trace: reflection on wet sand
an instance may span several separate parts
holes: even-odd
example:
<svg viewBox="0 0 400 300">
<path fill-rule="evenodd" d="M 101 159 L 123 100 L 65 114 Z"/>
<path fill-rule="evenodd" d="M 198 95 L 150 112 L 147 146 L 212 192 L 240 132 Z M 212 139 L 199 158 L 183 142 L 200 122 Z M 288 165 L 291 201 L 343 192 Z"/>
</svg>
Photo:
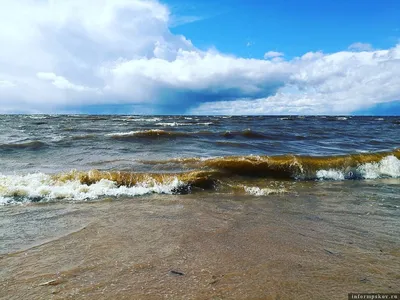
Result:
<svg viewBox="0 0 400 300">
<path fill-rule="evenodd" d="M 397 292 L 400 282 L 400 246 L 398 238 L 398 211 L 382 217 L 376 209 L 371 214 L 369 205 L 363 206 L 351 201 L 341 208 L 338 202 L 344 194 L 330 198 L 325 188 L 320 191 L 314 188 L 312 192 L 291 197 L 276 195 L 266 197 L 234 196 L 213 194 L 193 195 L 157 195 L 141 198 L 74 204 L 77 210 L 86 211 L 80 216 L 81 223 L 74 230 L 30 248 L 0 256 L 0 299 L 288 299 L 347 299 L 347 292 Z M 73 220 L 69 213 L 66 220 Z"/>
</svg>

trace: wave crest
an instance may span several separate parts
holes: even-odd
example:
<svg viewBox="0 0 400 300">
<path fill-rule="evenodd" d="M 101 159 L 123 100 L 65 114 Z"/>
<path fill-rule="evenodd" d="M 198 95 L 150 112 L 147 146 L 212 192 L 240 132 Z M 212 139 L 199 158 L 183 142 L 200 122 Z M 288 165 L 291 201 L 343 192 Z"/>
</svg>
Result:
<svg viewBox="0 0 400 300">
<path fill-rule="evenodd" d="M 400 148 L 390 152 L 366 153 L 337 156 L 298 156 L 294 155 L 272 156 L 235 156 L 208 158 L 204 159 L 198 158 L 190 158 L 174 159 L 166 161 L 142 161 L 151 165 L 162 164 L 181 165 L 183 169 L 188 168 L 195 169 L 212 170 L 220 173 L 220 176 L 229 176 L 234 175 L 254 177 L 285 179 L 307 180 L 320 179 L 335 179 L 339 180 L 348 179 L 362 179 L 386 177 L 400 177 L 400 172 L 399 168 Z"/>
<path fill-rule="evenodd" d="M 165 194 L 183 194 L 200 190 L 215 190 L 217 186 L 233 186 L 229 183 L 233 182 L 248 194 L 258 196 L 281 193 L 286 192 L 282 189 L 274 189 L 243 185 L 255 178 L 277 178 L 289 180 L 334 180 L 357 179 L 400 178 L 400 148 L 391 152 L 360 154 L 326 157 L 296 156 L 263 156 L 223 157 L 206 159 L 192 158 L 170 160 L 169 162 L 189 167 L 195 170 L 182 173 L 139 173 L 114 171 L 108 172 L 95 170 L 87 171 L 73 171 L 52 175 L 39 173 L 23 175 L 0 175 L 0 203 L 47 201 L 60 199 L 81 200 L 94 199 L 106 196 L 136 196 L 154 193 Z M 153 163 L 167 163 L 162 161 Z"/>
<path fill-rule="evenodd" d="M 153 129 L 149 130 L 137 131 L 123 132 L 107 134 L 106 136 L 110 137 L 114 139 L 121 139 L 142 138 L 152 138 L 157 137 L 155 138 L 164 137 L 183 137 L 190 136 L 186 133 L 180 132 L 171 132 L 163 130 L 156 129 Z"/>
<path fill-rule="evenodd" d="M 5 204 L 21 202 L 28 202 L 51 201 L 65 199 L 76 201 L 95 199 L 106 196 L 139 196 L 152 193 L 165 194 L 170 194 L 177 193 L 186 185 L 176 177 L 171 177 L 161 182 L 148 178 L 148 180 L 138 181 L 134 184 L 128 185 L 124 185 L 117 181 L 99 176 L 97 181 L 94 178 L 92 172 L 88 172 L 86 176 L 76 172 L 72 172 L 67 174 L 52 176 L 40 173 L 24 175 L 0 175 L 0 204 Z"/>
</svg>

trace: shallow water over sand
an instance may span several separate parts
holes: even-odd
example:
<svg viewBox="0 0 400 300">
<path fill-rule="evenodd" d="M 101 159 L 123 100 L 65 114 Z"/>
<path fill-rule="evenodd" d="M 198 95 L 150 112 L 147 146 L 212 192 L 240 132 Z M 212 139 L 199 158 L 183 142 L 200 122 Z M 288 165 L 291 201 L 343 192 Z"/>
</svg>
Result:
<svg viewBox="0 0 400 300">
<path fill-rule="evenodd" d="M 6 243 L 0 261 L 0 298 L 5 299 L 233 299 L 338 299 L 346 299 L 349 292 L 397 292 L 400 285 L 400 235 L 399 182 L 393 178 L 379 181 L 300 182 L 292 192 L 255 197 L 247 195 L 204 193 L 189 195 L 155 195 L 142 197 L 85 202 L 64 202 L 3 207 L 0 220 L 15 218 L 9 223 L 1 223 L 0 232 Z M 184 273 L 179 275 L 170 271 Z"/>
</svg>

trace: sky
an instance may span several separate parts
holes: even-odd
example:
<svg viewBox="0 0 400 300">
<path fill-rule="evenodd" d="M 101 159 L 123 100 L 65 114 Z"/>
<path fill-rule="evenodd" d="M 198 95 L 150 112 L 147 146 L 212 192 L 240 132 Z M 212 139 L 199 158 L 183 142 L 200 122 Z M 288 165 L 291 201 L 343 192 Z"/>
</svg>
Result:
<svg viewBox="0 0 400 300">
<path fill-rule="evenodd" d="M 400 115 L 400 1 L 394 0 L 302 0 L 270 1 L 246 0 L 205 0 L 199 1 L 165 0 L 0 0 L 0 113 L 61 113 L 182 114 L 311 115 L 322 114 L 326 115 L 371 114 Z"/>
</svg>

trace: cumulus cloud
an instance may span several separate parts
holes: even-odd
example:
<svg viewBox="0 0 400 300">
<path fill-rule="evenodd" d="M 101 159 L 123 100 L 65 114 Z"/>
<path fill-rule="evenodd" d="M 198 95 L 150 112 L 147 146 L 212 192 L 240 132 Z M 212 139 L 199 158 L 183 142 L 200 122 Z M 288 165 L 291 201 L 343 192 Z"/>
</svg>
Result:
<svg viewBox="0 0 400 300">
<path fill-rule="evenodd" d="M 87 107 L 114 105 L 142 107 L 142 111 L 185 113 L 244 113 L 253 114 L 276 113 L 347 113 L 379 103 L 400 99 L 400 45 L 387 50 L 347 51 L 330 54 L 311 52 L 290 60 L 283 60 L 283 53 L 271 51 L 265 54 L 265 59 L 247 59 L 221 53 L 214 49 L 202 51 L 195 47 L 187 37 L 172 34 L 169 29 L 173 19 L 166 5 L 150 0 L 49 0 L 45 1 L 29 0 L 3 0 L 0 12 L 0 104 L 0 112 L 62 112 Z"/>
<path fill-rule="evenodd" d="M 372 45 L 367 43 L 356 42 L 356 43 L 351 44 L 348 48 L 349 50 L 356 51 L 372 51 L 373 49 Z"/>
<path fill-rule="evenodd" d="M 57 76 L 57 75 L 53 73 L 48 73 L 41 72 L 37 73 L 37 78 L 50 81 L 56 88 L 63 90 L 71 90 L 79 92 L 81 92 L 86 90 L 89 91 L 94 89 L 80 85 L 77 85 L 70 82 L 65 78 L 61 76 Z"/>
<path fill-rule="evenodd" d="M 243 99 L 229 103 L 223 102 L 203 104 L 191 112 L 199 114 L 212 111 L 218 114 L 262 114 L 266 113 L 271 114 L 349 114 L 359 109 L 363 109 L 381 103 L 390 102 L 396 99 L 400 99 L 400 45 L 388 50 L 355 53 L 346 51 L 330 54 L 324 54 L 320 52 L 306 54 L 285 63 L 291 66 L 290 75 L 286 78 L 284 87 L 280 88 L 275 95 L 257 99 Z"/>
<path fill-rule="evenodd" d="M 269 59 L 273 58 L 280 57 L 284 56 L 284 53 L 280 52 L 273 51 L 269 51 L 265 53 L 264 56 L 265 59 Z"/>
</svg>

